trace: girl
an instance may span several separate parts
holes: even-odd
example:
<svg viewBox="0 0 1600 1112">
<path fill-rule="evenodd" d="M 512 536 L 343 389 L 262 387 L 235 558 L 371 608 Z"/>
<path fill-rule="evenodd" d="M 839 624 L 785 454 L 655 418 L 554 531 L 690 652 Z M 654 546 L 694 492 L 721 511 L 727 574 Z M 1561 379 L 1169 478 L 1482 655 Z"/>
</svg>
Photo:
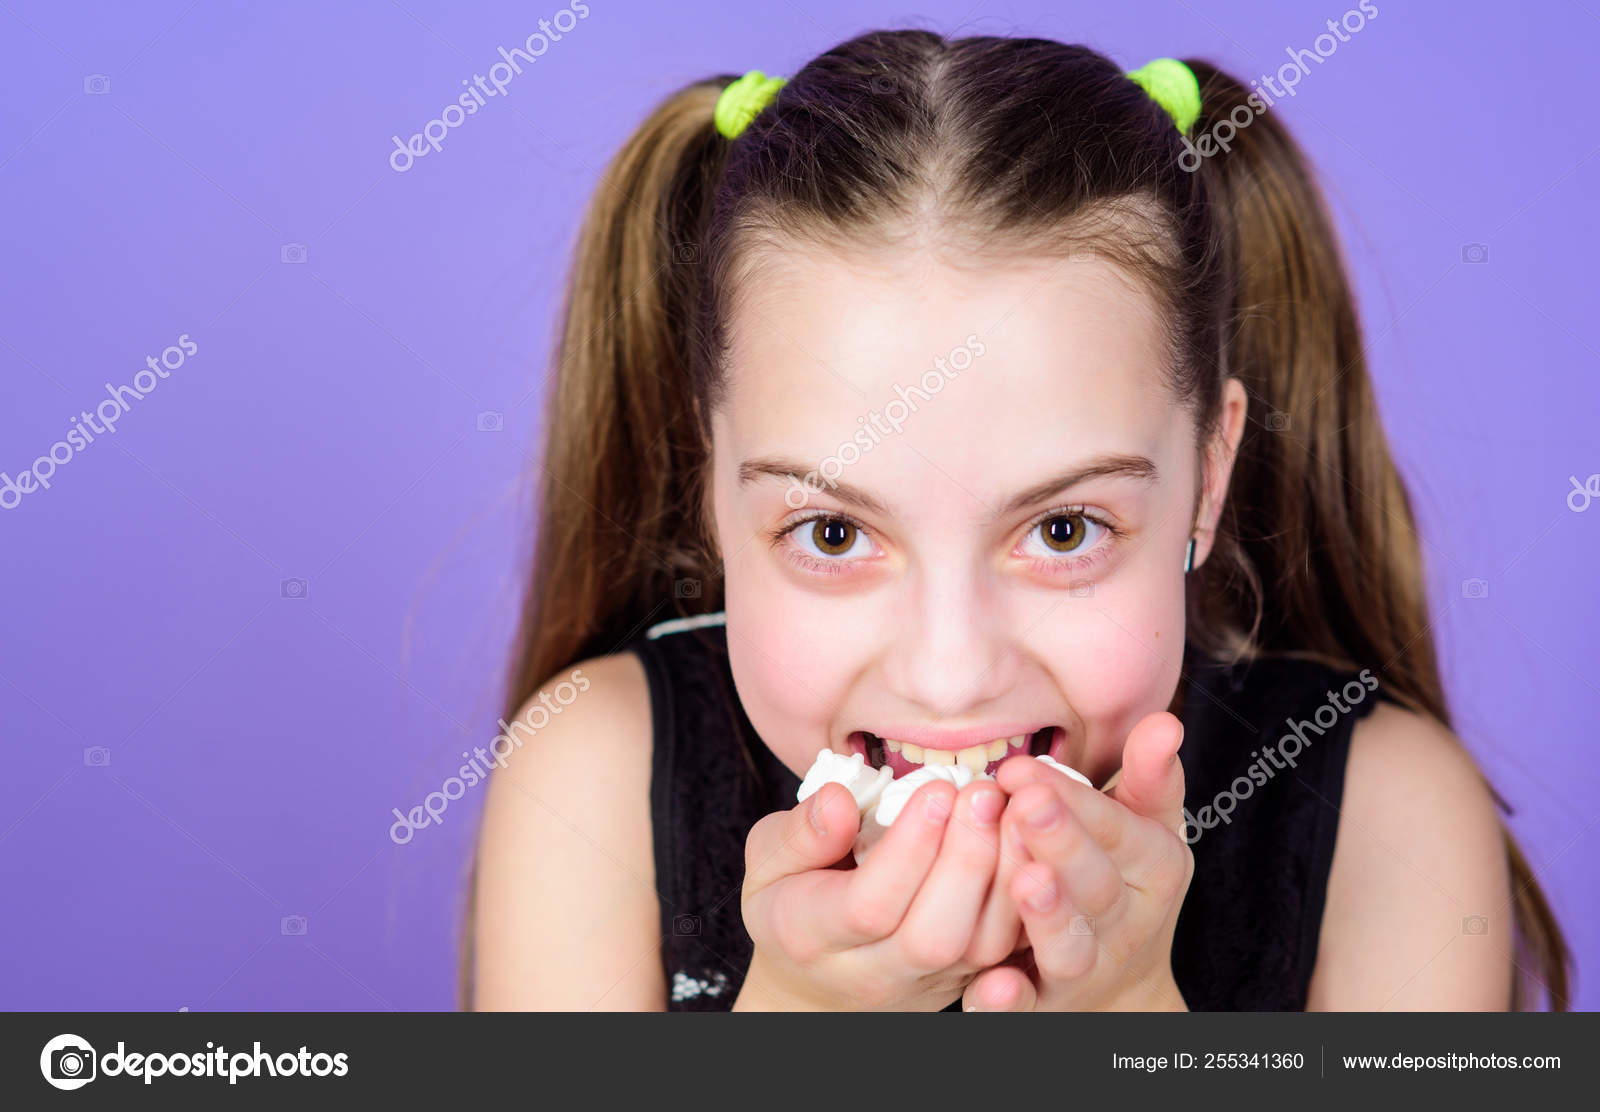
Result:
<svg viewBox="0 0 1600 1112">
<path fill-rule="evenodd" d="M 1096 51 L 1037 39 L 965 38 L 904 31 L 866 34 L 821 55 L 785 83 L 758 73 L 691 84 L 658 107 L 611 164 L 581 231 L 550 406 L 537 551 L 509 704 L 516 715 L 551 706 L 550 691 L 585 689 L 492 777 L 475 864 L 463 967 L 463 1006 L 494 1009 L 1497 1009 L 1567 1001 L 1567 951 L 1549 907 L 1474 764 L 1452 733 L 1431 641 L 1415 522 L 1376 414 L 1353 302 L 1329 219 L 1300 152 L 1258 96 L 1208 63 L 1162 60 L 1130 76 Z M 990 772 L 967 785 L 925 784 L 860 868 L 848 867 L 859 818 L 848 790 L 830 784 L 797 806 L 796 787 L 821 749 L 893 768 L 961 762 Z M 1049 754 L 1100 786 L 1083 786 L 1027 755 Z"/>
</svg>

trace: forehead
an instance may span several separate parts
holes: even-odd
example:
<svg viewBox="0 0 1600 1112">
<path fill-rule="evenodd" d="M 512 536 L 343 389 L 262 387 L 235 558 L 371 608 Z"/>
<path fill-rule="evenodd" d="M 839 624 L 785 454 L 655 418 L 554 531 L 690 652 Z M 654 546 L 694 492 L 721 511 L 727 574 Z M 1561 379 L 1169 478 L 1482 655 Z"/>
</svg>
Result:
<svg viewBox="0 0 1600 1112">
<path fill-rule="evenodd" d="M 977 262 L 923 250 L 838 253 L 813 248 L 780 252 L 769 249 L 754 265 L 729 313 L 728 391 L 717 419 L 717 454 L 738 459 L 770 454 L 816 461 L 877 425 L 879 441 L 850 468 L 852 482 L 890 481 L 909 452 L 981 498 L 1039 479 L 1039 472 L 1107 451 L 1169 458 L 1182 415 L 1164 383 L 1165 340 L 1153 301 L 1114 264 L 1094 257 L 1026 258 Z"/>
</svg>

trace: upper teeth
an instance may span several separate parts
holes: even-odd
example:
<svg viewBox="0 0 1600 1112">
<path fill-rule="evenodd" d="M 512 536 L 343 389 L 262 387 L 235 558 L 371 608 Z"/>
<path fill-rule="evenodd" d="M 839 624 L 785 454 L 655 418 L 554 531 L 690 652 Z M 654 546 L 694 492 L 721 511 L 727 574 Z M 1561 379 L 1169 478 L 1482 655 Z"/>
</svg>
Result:
<svg viewBox="0 0 1600 1112">
<path fill-rule="evenodd" d="M 1006 755 L 1008 749 L 1024 749 L 1031 735 L 1024 734 L 1008 738 L 1000 738 L 958 750 L 935 749 L 887 738 L 882 739 L 888 751 L 898 753 L 909 763 L 929 765 L 944 765 L 961 764 L 978 771 L 983 771 L 989 762 L 1001 759 Z"/>
</svg>

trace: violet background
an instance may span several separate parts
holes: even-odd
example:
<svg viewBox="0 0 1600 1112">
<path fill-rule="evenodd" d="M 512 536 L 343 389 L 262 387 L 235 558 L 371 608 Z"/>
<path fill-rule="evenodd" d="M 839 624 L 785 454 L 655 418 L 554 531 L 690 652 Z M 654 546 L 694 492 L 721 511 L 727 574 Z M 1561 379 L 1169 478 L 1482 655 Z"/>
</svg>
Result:
<svg viewBox="0 0 1600 1112">
<path fill-rule="evenodd" d="M 755 6 L 591 0 L 589 16 L 405 174 L 390 169 L 391 135 L 411 135 L 560 6 L 410 0 L 350 5 L 10 0 L 0 7 L 0 470 L 15 475 L 152 355 L 188 332 L 200 350 L 121 422 L 0 519 L 0 755 L 0 1007 L 8 1009 L 450 1009 L 460 884 L 481 787 L 403 847 L 390 842 L 391 808 L 410 808 L 490 739 L 527 552 L 527 492 L 546 352 L 577 217 L 605 160 L 657 99 L 690 79 L 756 67 L 780 74 L 860 30 L 911 23 L 951 33 L 1036 34 L 1096 45 L 1129 68 L 1158 55 L 1206 55 L 1248 78 L 1275 69 L 1348 5 L 1270 2 L 1092 4 L 795 0 Z M 1460 732 L 1503 792 L 1579 955 L 1579 1007 L 1600 1007 L 1597 853 L 1600 849 L 1596 554 L 1600 514 L 1569 509 L 1570 480 L 1600 473 L 1595 142 L 1591 60 L 1600 18 L 1582 5 L 1389 4 L 1276 108 L 1320 167 L 1358 288 L 1382 412 L 1424 529 L 1435 630 Z M 503 413 L 502 431 L 479 431 L 480 412 Z M 284 244 L 304 244 L 305 262 L 281 262 Z M 283 597 L 287 579 L 306 580 L 305 597 Z"/>
</svg>

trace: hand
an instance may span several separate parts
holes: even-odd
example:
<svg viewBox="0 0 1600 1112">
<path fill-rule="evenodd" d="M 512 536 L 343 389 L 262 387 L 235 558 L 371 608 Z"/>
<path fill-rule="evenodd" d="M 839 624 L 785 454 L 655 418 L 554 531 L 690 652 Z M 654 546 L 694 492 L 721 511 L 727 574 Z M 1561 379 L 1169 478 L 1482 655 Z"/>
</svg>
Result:
<svg viewBox="0 0 1600 1112">
<path fill-rule="evenodd" d="M 827 784 L 798 807 L 764 817 L 751 829 L 746 848 L 746 877 L 740 901 L 744 922 L 755 944 L 752 960 L 735 1009 L 937 1010 L 960 998 L 965 985 L 980 970 L 1004 959 L 1015 947 L 1021 927 L 1015 910 L 988 900 L 999 860 L 999 822 L 1006 798 L 994 781 L 977 780 L 959 791 L 946 781 L 921 786 L 863 863 L 855 869 L 831 868 L 849 853 L 859 829 L 859 816 L 849 791 L 839 784 Z"/>
<path fill-rule="evenodd" d="M 1182 836 L 1184 780 L 1177 754 L 1184 733 L 1180 720 L 1161 711 L 1139 721 L 1126 740 L 1120 780 L 1109 794 L 1093 790 L 1034 760 L 1009 759 L 997 769 L 996 779 L 1010 797 L 1001 823 L 1003 836 L 1014 835 L 1026 854 L 1014 867 L 1007 891 L 1017 903 L 1030 950 L 982 972 L 967 985 L 962 1005 L 969 1010 L 1187 1010 L 1171 972 L 1171 950 L 1178 914 L 1193 873 L 1193 855 Z"/>
</svg>

